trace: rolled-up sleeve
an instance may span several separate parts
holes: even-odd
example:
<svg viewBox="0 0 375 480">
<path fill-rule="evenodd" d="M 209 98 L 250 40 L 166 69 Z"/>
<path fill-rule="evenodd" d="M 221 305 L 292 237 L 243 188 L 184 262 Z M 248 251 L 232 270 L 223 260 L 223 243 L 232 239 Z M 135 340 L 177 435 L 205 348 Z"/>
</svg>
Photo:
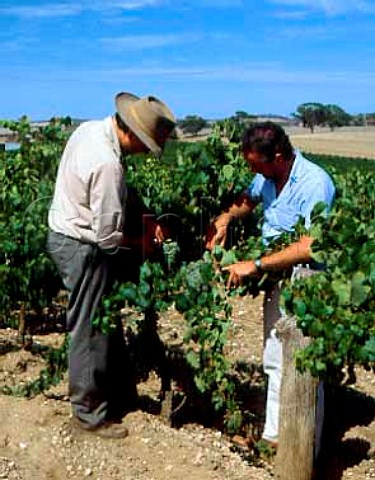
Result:
<svg viewBox="0 0 375 480">
<path fill-rule="evenodd" d="M 91 172 L 90 185 L 90 207 L 92 214 L 92 229 L 95 239 L 95 243 L 104 250 L 111 250 L 116 248 L 123 243 L 124 210 L 126 189 L 121 163 L 110 162 L 99 165 Z"/>
</svg>

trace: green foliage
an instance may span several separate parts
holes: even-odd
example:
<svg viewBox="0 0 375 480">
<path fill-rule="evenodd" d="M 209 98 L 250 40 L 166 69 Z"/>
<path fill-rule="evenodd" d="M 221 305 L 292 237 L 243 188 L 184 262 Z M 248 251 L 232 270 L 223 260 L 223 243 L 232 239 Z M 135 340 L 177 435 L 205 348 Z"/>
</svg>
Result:
<svg viewBox="0 0 375 480">
<path fill-rule="evenodd" d="M 45 127 L 33 129 L 27 118 L 23 117 L 19 122 L 1 121 L 0 125 L 16 132 L 20 148 L 13 152 L 0 152 L 0 181 L 2 186 L 0 200 L 0 315 L 9 316 L 10 311 L 18 306 L 18 302 L 24 302 L 29 309 L 43 305 L 55 294 L 59 281 L 54 268 L 45 250 L 47 231 L 47 214 L 53 191 L 55 171 L 67 134 L 65 130 L 68 120 L 54 120 Z"/>
<path fill-rule="evenodd" d="M 374 367 L 375 306 L 375 181 L 373 175 L 354 171 L 349 175 L 339 177 L 337 199 L 329 217 L 321 213 L 316 213 L 310 233 L 316 239 L 313 245 L 313 257 L 316 261 L 325 265 L 324 271 L 312 277 L 298 281 L 284 290 L 285 304 L 288 310 L 298 318 L 298 324 L 306 334 L 312 338 L 312 343 L 298 354 L 297 361 L 300 368 L 311 370 L 313 374 L 321 376 L 328 375 L 335 377 L 335 373 L 347 365 L 356 363 Z"/>
<path fill-rule="evenodd" d="M 309 103 L 304 103 L 298 106 L 296 112 L 294 116 L 302 121 L 304 127 L 308 127 L 313 133 L 316 125 L 322 125 L 325 121 L 325 114 L 324 105 L 320 103 L 314 102 L 307 102 Z"/>
<path fill-rule="evenodd" d="M 251 121 L 248 116 L 246 119 L 242 116 L 235 115 L 235 116 L 222 120 L 217 121 L 215 125 L 215 129 L 223 136 L 231 142 L 241 144 L 242 140 L 246 127 Z"/>
<path fill-rule="evenodd" d="M 38 349 L 32 346 L 30 350 L 34 353 L 40 353 L 46 362 L 46 366 L 40 373 L 36 379 L 26 383 L 12 387 L 5 386 L 1 388 L 1 393 L 9 395 L 32 398 L 41 393 L 58 384 L 62 380 L 63 376 L 67 369 L 68 361 L 69 337 L 67 334 L 60 348 L 50 348 L 46 347 L 38 350 Z"/>
<path fill-rule="evenodd" d="M 143 263 L 138 282 L 118 284 L 104 301 L 95 320 L 97 327 L 108 333 L 121 319 L 121 310 L 126 304 L 145 314 L 139 322 L 140 331 L 161 312 L 174 305 L 186 318 L 185 344 L 187 355 L 186 359 L 193 370 L 197 388 L 218 410 L 226 413 L 228 427 L 235 429 L 241 421 L 240 409 L 235 397 L 234 384 L 229 375 L 230 365 L 225 355 L 228 328 L 231 322 L 230 293 L 225 291 L 220 267 L 240 260 L 253 259 L 268 252 L 258 237 L 249 236 L 243 224 L 235 227 L 227 249 L 216 249 L 213 255 L 204 252 L 202 239 L 208 222 L 225 208 L 249 183 L 252 176 L 241 156 L 238 143 L 234 141 L 238 131 L 236 125 L 216 126 L 207 141 L 193 144 L 172 142 L 161 159 L 147 158 L 140 162 L 138 158 L 127 158 L 126 180 L 141 196 L 146 206 L 160 217 L 170 217 L 175 231 L 171 239 L 163 245 L 164 261 Z M 374 168 L 371 162 L 333 157 L 313 156 L 318 163 L 323 163 L 334 177 L 338 192 L 336 203 L 329 217 L 316 211 L 310 232 L 316 240 L 313 245 L 315 261 L 324 263 L 325 269 L 314 277 L 288 285 L 284 292 L 285 304 L 289 312 L 297 316 L 300 327 L 313 339 L 311 345 L 297 355 L 298 365 L 318 375 L 329 375 L 351 362 L 374 366 L 375 349 L 374 304 L 375 281 Z M 53 121 L 47 127 L 33 130 L 25 117 L 19 122 L 4 122 L 0 124 L 17 131 L 21 148 L 14 152 L 0 152 L 0 179 L 2 183 L 0 218 L 0 312 L 5 318 L 22 301 L 28 308 L 47 305 L 60 281 L 48 256 L 44 251 L 47 229 L 46 215 L 52 193 L 57 166 L 68 131 L 64 122 Z M 234 293 L 256 295 L 273 277 L 265 275 L 248 283 Z M 41 390 L 56 376 L 50 368 L 28 392 Z M 272 249 L 282 248 L 303 233 L 303 228 L 298 226 L 294 235 L 284 235 Z M 64 357 L 64 349 L 51 356 L 50 363 L 58 368 Z"/>
<path fill-rule="evenodd" d="M 180 290 L 175 297 L 176 309 L 183 313 L 187 323 L 187 328 L 184 340 L 188 347 L 187 360 L 195 372 L 194 378 L 199 391 L 203 393 L 210 393 L 214 406 L 218 409 L 224 408 L 226 399 L 233 393 L 226 377 L 229 365 L 224 355 L 224 349 L 228 329 L 230 325 L 231 308 L 227 300 L 227 296 L 221 284 L 214 280 L 219 280 L 212 257 L 209 253 L 205 253 L 202 260 L 183 265 L 177 276 Z"/>
<path fill-rule="evenodd" d="M 339 187 L 341 183 L 341 178 L 355 171 L 360 172 L 364 174 L 369 173 L 375 174 L 375 163 L 373 159 L 357 158 L 351 158 L 338 156 L 319 154 L 309 154 L 304 155 L 311 160 L 324 168 L 335 177 L 335 181 Z"/>
<path fill-rule="evenodd" d="M 173 143 L 173 151 L 169 150 L 166 158 L 159 159 L 151 158 L 145 158 L 143 162 L 131 157 L 126 159 L 127 169 L 127 183 L 139 192 L 147 208 L 151 209 L 158 216 L 168 216 L 172 219 L 179 219 L 178 232 L 181 254 L 184 259 L 195 259 L 200 258 L 203 250 L 202 241 L 207 223 L 226 206 L 231 203 L 237 194 L 247 186 L 252 176 L 242 159 L 237 144 L 230 143 L 225 146 L 220 137 L 220 132 L 216 131 L 205 143 Z"/>
<path fill-rule="evenodd" d="M 350 124 L 351 120 L 351 116 L 347 113 L 340 107 L 336 105 L 330 104 L 325 106 L 325 116 L 326 114 L 325 122 L 330 128 L 333 131 L 337 127 L 341 127 Z"/>
</svg>

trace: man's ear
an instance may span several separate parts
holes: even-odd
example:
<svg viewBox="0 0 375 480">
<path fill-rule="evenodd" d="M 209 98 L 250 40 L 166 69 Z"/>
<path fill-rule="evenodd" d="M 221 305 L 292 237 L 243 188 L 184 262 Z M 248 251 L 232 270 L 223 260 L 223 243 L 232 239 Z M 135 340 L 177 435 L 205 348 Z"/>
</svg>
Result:
<svg viewBox="0 0 375 480">
<path fill-rule="evenodd" d="M 276 163 L 280 163 L 284 161 L 284 158 L 282 153 L 276 153 L 274 159 L 274 160 Z"/>
</svg>

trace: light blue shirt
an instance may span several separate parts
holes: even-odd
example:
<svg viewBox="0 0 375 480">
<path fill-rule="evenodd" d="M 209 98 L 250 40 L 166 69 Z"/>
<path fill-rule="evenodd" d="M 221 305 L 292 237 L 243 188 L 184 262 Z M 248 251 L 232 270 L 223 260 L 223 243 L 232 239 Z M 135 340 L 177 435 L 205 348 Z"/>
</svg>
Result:
<svg viewBox="0 0 375 480">
<path fill-rule="evenodd" d="M 322 168 L 303 157 L 300 152 L 296 151 L 296 156 L 287 182 L 278 196 L 276 194 L 276 188 L 274 182 L 257 173 L 246 192 L 252 201 L 263 204 L 264 217 L 262 227 L 262 237 L 265 243 L 279 236 L 283 233 L 292 231 L 300 216 L 304 217 L 306 229 L 310 227 L 311 220 L 310 215 L 315 205 L 320 202 L 325 202 L 327 210 L 331 207 L 335 193 L 335 188 L 332 179 Z"/>
</svg>

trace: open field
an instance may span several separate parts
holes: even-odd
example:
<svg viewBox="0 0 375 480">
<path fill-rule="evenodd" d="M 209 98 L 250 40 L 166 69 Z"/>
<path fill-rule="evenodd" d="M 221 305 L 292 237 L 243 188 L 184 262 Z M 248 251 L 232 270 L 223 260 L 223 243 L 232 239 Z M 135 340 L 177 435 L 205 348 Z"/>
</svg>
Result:
<svg viewBox="0 0 375 480">
<path fill-rule="evenodd" d="M 370 158 L 375 159 L 375 127 L 343 127 L 332 132 L 327 128 L 318 128 L 312 135 L 308 129 L 297 127 L 290 127 L 286 129 L 294 145 L 304 151 L 309 153 L 313 153 L 337 155 L 352 157 Z"/>
<path fill-rule="evenodd" d="M 290 126 L 292 127 L 284 127 L 291 139 L 294 146 L 307 153 L 334 155 L 375 159 L 375 126 L 367 127 L 344 127 L 337 129 L 332 132 L 329 128 L 323 127 L 317 127 L 313 135 L 308 128 Z M 184 141 L 205 141 L 208 135 L 207 133 L 194 136 L 189 136 L 183 137 Z"/>
</svg>

